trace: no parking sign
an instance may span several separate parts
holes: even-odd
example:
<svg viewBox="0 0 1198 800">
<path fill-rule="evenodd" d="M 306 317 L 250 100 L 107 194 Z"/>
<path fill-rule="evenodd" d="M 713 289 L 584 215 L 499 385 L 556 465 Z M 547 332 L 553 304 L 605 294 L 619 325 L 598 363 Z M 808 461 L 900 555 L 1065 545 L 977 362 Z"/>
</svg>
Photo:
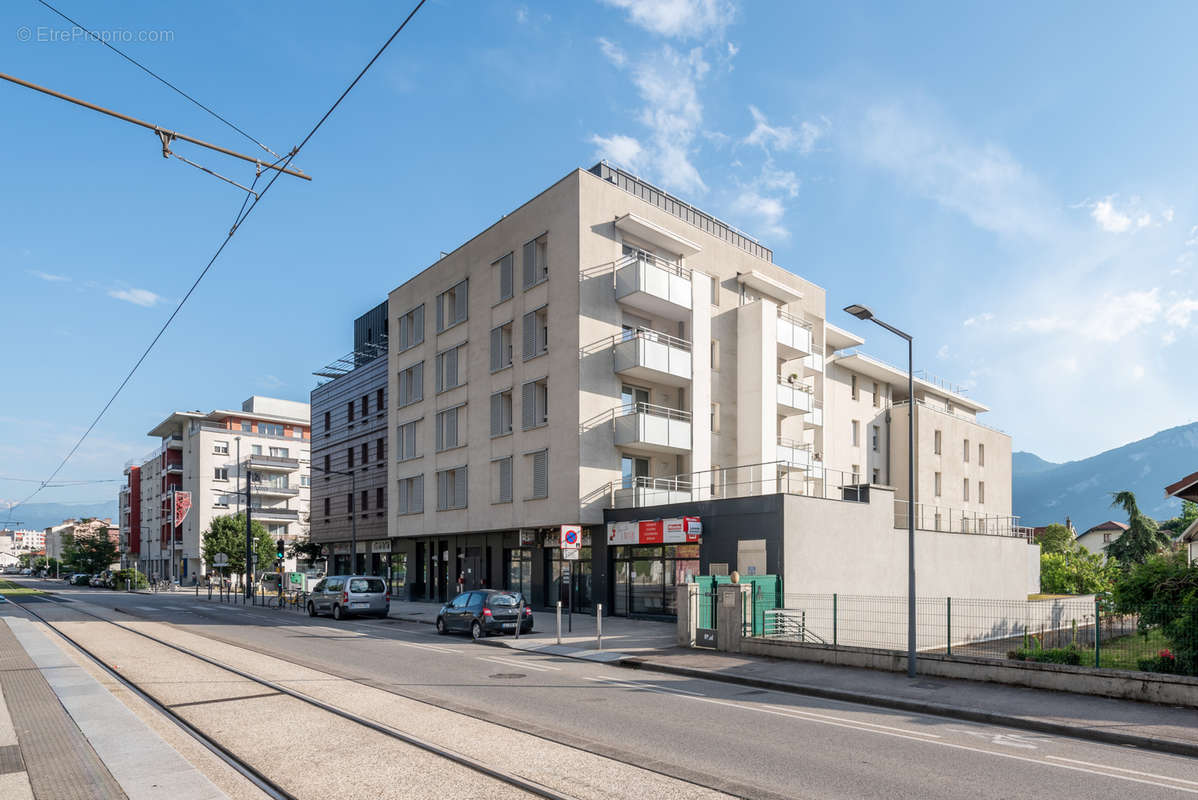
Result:
<svg viewBox="0 0 1198 800">
<path fill-rule="evenodd" d="M 581 545 L 582 533 L 581 526 L 577 525 L 562 525 L 560 531 L 560 547 L 562 551 L 562 558 L 566 560 L 578 560 L 579 556 L 579 549 Z"/>
</svg>

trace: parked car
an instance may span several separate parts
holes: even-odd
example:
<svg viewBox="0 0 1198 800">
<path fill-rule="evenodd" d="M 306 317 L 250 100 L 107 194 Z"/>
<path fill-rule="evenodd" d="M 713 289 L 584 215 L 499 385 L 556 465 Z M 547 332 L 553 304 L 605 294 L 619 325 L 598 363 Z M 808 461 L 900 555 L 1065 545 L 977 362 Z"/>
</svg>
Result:
<svg viewBox="0 0 1198 800">
<path fill-rule="evenodd" d="M 90 575 L 83 573 L 75 573 L 68 582 L 72 585 L 88 586 L 92 577 Z"/>
<path fill-rule="evenodd" d="M 20 571 L 21 576 L 22 575 L 32 575 L 33 571 L 32 568 L 26 567 Z"/>
<path fill-rule="evenodd" d="M 524 603 L 520 593 L 500 590 L 479 590 L 462 593 L 440 609 L 436 621 L 437 632 L 444 634 L 453 631 L 470 632 L 475 640 L 494 633 L 515 633 L 518 618 L 521 633 L 532 633 L 534 621 L 531 609 Z M 522 603 L 524 614 L 520 620 L 520 610 Z"/>
<path fill-rule="evenodd" d="M 309 615 L 314 617 L 321 613 L 329 613 L 338 620 L 350 615 L 370 615 L 384 617 L 389 613 L 389 591 L 383 579 L 371 576 L 329 576 L 317 583 L 308 599 L 307 608 Z"/>
</svg>

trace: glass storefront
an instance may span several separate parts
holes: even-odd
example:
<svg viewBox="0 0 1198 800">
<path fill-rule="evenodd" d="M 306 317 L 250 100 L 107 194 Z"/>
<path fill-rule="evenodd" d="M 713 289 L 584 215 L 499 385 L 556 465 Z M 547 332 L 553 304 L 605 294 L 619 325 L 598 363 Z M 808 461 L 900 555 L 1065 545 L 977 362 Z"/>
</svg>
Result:
<svg viewBox="0 0 1198 800">
<path fill-rule="evenodd" d="M 613 614 L 623 616 L 637 615 L 664 616 L 676 614 L 676 589 L 679 584 L 688 582 L 699 573 L 699 543 L 685 544 L 616 546 L 612 548 L 613 602 Z"/>
<path fill-rule="evenodd" d="M 505 551 L 504 589 L 521 592 L 526 602 L 531 603 L 532 593 L 532 565 L 533 557 L 531 548 L 512 548 Z"/>
<path fill-rule="evenodd" d="M 572 601 L 574 611 L 593 611 L 592 574 L 591 562 L 592 552 L 590 547 L 580 547 L 578 560 L 566 561 L 560 557 L 562 552 L 559 548 L 546 549 L 546 606 L 555 607 L 556 602 L 560 599 L 563 609 L 569 608 Z M 571 580 L 568 587 L 562 577 L 566 563 L 571 573 Z"/>
</svg>

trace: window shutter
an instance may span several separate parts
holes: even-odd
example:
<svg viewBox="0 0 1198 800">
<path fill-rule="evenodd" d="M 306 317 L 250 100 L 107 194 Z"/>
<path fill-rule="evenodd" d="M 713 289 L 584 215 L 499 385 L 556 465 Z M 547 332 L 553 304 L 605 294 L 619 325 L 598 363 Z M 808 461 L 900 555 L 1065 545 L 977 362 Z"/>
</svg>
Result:
<svg viewBox="0 0 1198 800">
<path fill-rule="evenodd" d="M 460 444 L 458 434 L 458 426 L 459 408 L 454 408 L 447 412 L 446 446 L 451 447 L 455 447 Z"/>
<path fill-rule="evenodd" d="M 523 317 L 522 329 L 523 339 L 523 358 L 526 359 L 532 358 L 536 353 L 536 329 L 535 312 L 528 312 Z"/>
<path fill-rule="evenodd" d="M 424 307 L 422 304 L 412 312 L 412 333 L 410 343 L 416 344 L 424 341 Z"/>
<path fill-rule="evenodd" d="M 502 502 L 510 502 L 512 499 L 512 457 L 502 459 L 498 462 L 499 474 L 499 495 L 498 499 Z"/>
<path fill-rule="evenodd" d="M 527 383 L 522 386 L 522 425 L 525 430 L 536 426 L 536 383 Z"/>
<path fill-rule="evenodd" d="M 398 487 L 397 509 L 399 513 L 406 513 L 409 509 L 408 490 L 409 484 L 407 480 L 400 480 Z"/>
<path fill-rule="evenodd" d="M 502 394 L 492 394 L 490 400 L 490 421 L 491 435 L 495 436 L 503 433 L 502 426 Z"/>
<path fill-rule="evenodd" d="M 456 287 L 455 296 L 455 304 L 454 323 L 467 319 L 468 293 L 468 281 L 463 281 Z"/>
<path fill-rule="evenodd" d="M 444 374 L 445 370 L 445 353 L 435 355 L 435 379 L 436 391 L 439 392 L 445 388 Z"/>
<path fill-rule="evenodd" d="M 412 486 L 411 493 L 411 507 L 413 511 L 419 512 L 423 512 L 424 489 L 423 488 L 423 475 L 418 475 L 411 482 Z"/>
<path fill-rule="evenodd" d="M 446 494 L 445 489 L 448 472 L 437 472 L 437 505 L 438 509 L 444 509 L 446 506 Z"/>
<path fill-rule="evenodd" d="M 523 285 L 526 289 L 531 286 L 536 282 L 535 267 L 535 242 L 529 242 L 524 245 L 523 250 Z"/>
<path fill-rule="evenodd" d="M 548 451 L 542 451 L 533 454 L 533 497 L 546 497 L 548 493 Z"/>
<path fill-rule="evenodd" d="M 466 494 L 467 484 L 467 468 L 463 467 L 454 471 L 455 507 L 464 508 L 467 504 Z"/>
<path fill-rule="evenodd" d="M 459 348 L 455 348 L 447 353 L 447 387 L 453 387 L 458 386 L 461 382 L 458 375 L 459 361 Z"/>
<path fill-rule="evenodd" d="M 412 367 L 412 384 L 410 401 L 418 401 L 423 399 L 422 379 L 423 373 L 423 362 Z"/>
<path fill-rule="evenodd" d="M 438 332 L 444 330 L 445 326 L 444 313 L 447 300 L 447 294 L 442 294 L 437 297 L 436 320 L 436 327 Z"/>
<path fill-rule="evenodd" d="M 536 398 L 537 402 L 536 409 L 537 414 L 536 419 L 536 424 L 541 424 L 547 421 L 547 380 L 545 383 L 536 385 Z"/>
<path fill-rule="evenodd" d="M 514 288 L 513 263 L 514 259 L 513 254 L 509 253 L 500 261 L 500 299 L 505 300 L 513 295 Z"/>
<path fill-rule="evenodd" d="M 410 385 L 410 378 L 409 374 L 406 370 L 399 373 L 398 404 L 403 405 L 407 403 L 409 399 Z"/>
<path fill-rule="evenodd" d="M 502 328 L 496 328 L 491 331 L 490 354 L 491 370 L 496 371 L 502 368 L 503 364 L 502 357 Z"/>
<path fill-rule="evenodd" d="M 445 412 L 441 412 L 436 415 L 436 449 L 440 450 L 444 449 Z"/>
</svg>

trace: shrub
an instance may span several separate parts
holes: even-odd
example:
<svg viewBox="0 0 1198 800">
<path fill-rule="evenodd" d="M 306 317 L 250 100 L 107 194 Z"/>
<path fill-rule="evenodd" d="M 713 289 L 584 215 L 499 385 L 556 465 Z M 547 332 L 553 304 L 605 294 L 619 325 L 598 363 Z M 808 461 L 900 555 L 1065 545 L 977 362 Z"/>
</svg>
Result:
<svg viewBox="0 0 1198 800">
<path fill-rule="evenodd" d="M 127 579 L 131 587 L 135 589 L 141 589 L 148 588 L 149 584 L 146 575 L 142 572 L 131 569 L 125 569 L 113 573 L 112 580 L 112 587 L 118 590 L 124 590 L 126 586 Z"/>
<path fill-rule="evenodd" d="M 1162 649 L 1155 657 L 1140 659 L 1137 662 L 1138 669 L 1142 671 L 1159 673 L 1174 674 L 1178 672 L 1178 665 L 1177 660 L 1169 649 Z"/>
<path fill-rule="evenodd" d="M 1014 660 L 1074 665 L 1080 665 L 1082 661 L 1082 651 L 1072 644 L 1062 648 L 1053 648 L 1045 650 L 1038 647 L 1030 648 L 1025 647 L 1008 653 L 1008 657 Z"/>
</svg>

